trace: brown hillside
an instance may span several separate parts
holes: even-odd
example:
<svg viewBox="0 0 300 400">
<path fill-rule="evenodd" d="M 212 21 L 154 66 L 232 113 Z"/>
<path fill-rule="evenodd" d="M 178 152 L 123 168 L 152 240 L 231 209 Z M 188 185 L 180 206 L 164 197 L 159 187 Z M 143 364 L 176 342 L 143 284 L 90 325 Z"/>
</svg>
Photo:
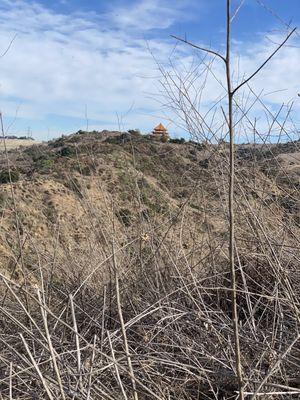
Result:
<svg viewBox="0 0 300 400">
<path fill-rule="evenodd" d="M 74 262 L 85 275 L 89 268 L 80 260 L 92 259 L 95 263 L 102 259 L 111 246 L 110 238 L 115 230 L 118 234 L 118 242 L 120 246 L 133 239 L 142 243 L 144 236 L 155 243 L 165 236 L 174 248 L 183 248 L 187 258 L 191 254 L 195 260 L 206 256 L 212 243 L 217 244 L 221 255 L 226 249 L 227 230 L 226 191 L 227 149 L 190 143 L 180 144 L 153 142 L 138 134 L 133 135 L 105 131 L 101 133 L 80 133 L 52 141 L 47 146 L 39 145 L 9 153 L 10 162 L 20 175 L 19 181 L 13 184 L 18 222 L 20 226 L 26 268 L 32 269 L 32 275 L 36 272 L 37 254 L 46 260 L 57 251 L 57 260 L 63 263 L 67 257 L 73 274 Z M 254 236 L 247 219 L 253 219 L 250 210 L 263 214 L 265 225 L 274 241 L 279 241 L 283 231 L 286 241 L 292 245 L 299 232 L 299 200 L 294 194 L 299 186 L 299 152 L 294 150 L 298 148 L 289 144 L 256 149 L 257 157 L 252 146 L 238 146 L 237 151 L 238 166 L 236 202 L 238 223 L 237 228 L 241 246 L 250 245 L 246 238 Z M 16 220 L 9 184 L 4 182 L 1 186 L 1 259 L 2 271 L 10 271 L 20 278 L 19 246 L 16 234 Z M 69 273 L 67 265 L 62 268 L 58 265 L 58 273 Z M 7 168 L 2 160 L 2 171 Z"/>
<path fill-rule="evenodd" d="M 9 397 L 13 386 L 14 399 L 46 398 L 46 388 L 53 393 L 53 398 L 87 399 L 86 388 L 90 388 L 94 399 L 121 399 L 132 393 L 132 372 L 128 372 L 129 352 L 140 400 L 183 399 L 227 400 L 236 398 L 238 387 L 235 371 L 234 332 L 232 322 L 232 296 L 228 257 L 228 148 L 226 143 L 215 145 L 153 141 L 136 133 L 105 132 L 82 132 L 50 142 L 46 145 L 11 151 L 2 160 L 0 171 L 1 295 L 1 342 L 3 346 L 0 363 L 0 391 Z M 237 310 L 243 371 L 248 380 L 246 389 L 251 393 L 271 370 L 266 391 L 292 391 L 291 400 L 299 397 L 299 305 L 300 291 L 299 262 L 300 257 L 299 142 L 273 145 L 236 145 L 235 206 Z M 27 366 L 30 355 L 37 360 L 39 370 Z M 62 383 L 65 396 L 60 397 L 61 389 L 53 378 L 55 372 Z"/>
</svg>

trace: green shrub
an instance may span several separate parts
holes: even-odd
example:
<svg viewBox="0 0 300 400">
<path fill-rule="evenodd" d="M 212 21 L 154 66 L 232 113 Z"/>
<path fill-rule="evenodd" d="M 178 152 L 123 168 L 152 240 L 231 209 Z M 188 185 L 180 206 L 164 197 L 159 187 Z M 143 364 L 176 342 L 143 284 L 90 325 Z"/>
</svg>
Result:
<svg viewBox="0 0 300 400">
<path fill-rule="evenodd" d="M 209 159 L 202 159 L 204 160 L 200 160 L 199 163 L 200 167 L 203 167 L 201 168 L 207 169 L 209 166 Z"/>
<path fill-rule="evenodd" d="M 131 225 L 132 221 L 132 215 L 130 210 L 126 209 L 120 209 L 116 214 L 117 217 L 122 224 L 124 224 L 125 227 L 129 227 Z"/>
<path fill-rule="evenodd" d="M 170 139 L 169 142 L 172 143 L 179 144 L 183 144 L 185 143 L 185 139 L 183 138 L 177 139 L 179 138 L 174 138 L 176 139 Z"/>
<path fill-rule="evenodd" d="M 54 165 L 54 160 L 45 156 L 46 157 L 42 157 L 37 161 L 35 166 L 37 171 L 38 171 L 41 173 L 45 173 L 50 172 Z"/>
<path fill-rule="evenodd" d="M 160 191 L 156 190 L 147 183 L 147 186 L 141 186 L 140 189 L 142 203 L 144 204 L 152 215 L 156 215 L 157 213 L 161 214 L 165 213 L 169 210 L 169 206 L 166 202 Z"/>
<path fill-rule="evenodd" d="M 130 136 L 137 137 L 141 136 L 141 133 L 139 129 L 130 129 L 129 128 L 128 133 L 132 135 Z"/>
<path fill-rule="evenodd" d="M 60 155 L 63 157 L 69 157 L 73 155 L 74 153 L 75 155 L 75 150 L 74 148 L 69 146 L 67 146 L 63 147 L 60 151 Z"/>
<path fill-rule="evenodd" d="M 19 173 L 17 170 L 12 170 L 11 169 L 10 174 L 8 170 L 1 170 L 0 173 L 0 183 L 9 183 L 10 181 L 13 182 L 17 182 L 19 179 L 20 178 Z"/>
<path fill-rule="evenodd" d="M 90 176 L 92 171 L 91 167 L 87 165 L 85 166 L 83 166 L 80 170 L 81 174 L 86 176 Z"/>
<path fill-rule="evenodd" d="M 205 141 L 200 143 L 192 140 L 189 140 L 188 143 L 194 146 L 199 150 L 203 150 L 209 147 L 209 143 Z"/>
<path fill-rule="evenodd" d="M 139 188 L 142 189 L 144 188 L 151 189 L 151 186 L 147 180 L 143 177 L 142 177 L 138 179 L 137 183 Z"/>
<path fill-rule="evenodd" d="M 67 136 L 63 135 L 61 137 L 55 140 L 50 142 L 49 144 L 53 147 L 58 147 L 62 146 L 65 142 L 66 141 L 66 137 Z"/>
<path fill-rule="evenodd" d="M 41 146 L 35 145 L 34 145 L 25 149 L 23 155 L 24 153 L 31 158 L 34 162 L 40 159 L 44 154 L 43 155 L 44 150 Z"/>
<path fill-rule="evenodd" d="M 108 137 L 105 139 L 105 143 L 114 144 L 120 144 L 122 142 L 121 138 L 121 134 L 120 136 L 116 136 Z"/>
<path fill-rule="evenodd" d="M 182 189 L 180 190 L 176 192 L 175 191 L 175 196 L 180 199 L 185 198 L 187 198 L 189 195 L 190 194 L 188 190 L 186 189 Z"/>
</svg>

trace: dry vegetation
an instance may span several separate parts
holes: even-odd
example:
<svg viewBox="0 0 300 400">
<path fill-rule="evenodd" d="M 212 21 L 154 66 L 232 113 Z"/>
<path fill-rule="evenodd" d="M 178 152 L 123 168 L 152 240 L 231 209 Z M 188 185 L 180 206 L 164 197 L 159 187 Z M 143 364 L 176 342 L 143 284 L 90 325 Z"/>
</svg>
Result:
<svg viewBox="0 0 300 400">
<path fill-rule="evenodd" d="M 21 139 L 23 140 L 15 139 L 7 139 L 6 142 L 6 146 L 8 150 L 15 149 L 21 147 L 26 147 L 31 146 L 35 144 L 40 144 L 40 142 L 38 141 L 29 140 Z M 3 139 L 0 139 L 0 152 L 4 151 L 4 146 Z"/>
<path fill-rule="evenodd" d="M 285 44 L 296 31 L 286 24 L 284 38 L 252 75 L 232 78 L 231 65 L 231 25 L 243 4 L 242 0 L 235 11 L 227 0 L 225 54 L 200 47 L 183 39 L 176 39 L 213 58 L 208 63 L 205 55 L 196 68 L 176 70 L 177 64 L 171 62 L 171 71 L 159 65 L 164 99 L 177 119 L 195 141 L 155 142 L 137 132 L 81 132 L 41 145 L 5 152 L 0 167 L 1 252 L 0 355 L 0 399 L 50 399 L 171 400 L 180 399 L 217 400 L 296 399 L 300 397 L 299 299 L 300 295 L 300 196 L 299 132 L 292 120 L 292 107 L 284 105 L 275 114 L 251 88 L 251 81 Z M 209 109 L 202 109 L 201 101 L 207 77 L 211 74 L 224 93 Z M 212 68 L 216 58 L 226 70 L 223 80 L 215 75 Z M 263 110 L 259 115 L 265 115 L 265 125 L 250 112 L 254 106 Z M 236 144 L 236 137 L 251 138 L 250 144 Z"/>
<path fill-rule="evenodd" d="M 153 142 L 138 134 L 122 134 L 117 132 L 89 133 L 82 132 L 49 143 L 9 153 L 9 160 L 19 175 L 18 182 L 1 184 L 1 280 L 1 395 L 3 399 L 131 399 L 235 399 L 239 387 L 235 374 L 229 266 L 226 186 L 228 162 L 228 145 L 178 144 Z M 299 142 L 279 145 L 260 146 L 242 145 L 236 147 L 237 163 L 235 199 L 236 218 L 237 295 L 242 363 L 246 398 L 255 393 L 275 393 L 264 399 L 299 398 L 299 269 Z"/>
</svg>

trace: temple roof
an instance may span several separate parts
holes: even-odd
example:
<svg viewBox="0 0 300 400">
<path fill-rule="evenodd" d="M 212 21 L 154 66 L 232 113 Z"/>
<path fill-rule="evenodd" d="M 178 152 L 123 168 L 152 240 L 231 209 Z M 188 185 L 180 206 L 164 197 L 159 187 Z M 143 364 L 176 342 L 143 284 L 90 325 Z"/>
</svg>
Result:
<svg viewBox="0 0 300 400">
<path fill-rule="evenodd" d="M 164 131 L 162 132 L 167 132 L 167 130 L 161 123 L 155 127 L 154 130 L 154 131 L 158 131 L 160 132 Z"/>
</svg>

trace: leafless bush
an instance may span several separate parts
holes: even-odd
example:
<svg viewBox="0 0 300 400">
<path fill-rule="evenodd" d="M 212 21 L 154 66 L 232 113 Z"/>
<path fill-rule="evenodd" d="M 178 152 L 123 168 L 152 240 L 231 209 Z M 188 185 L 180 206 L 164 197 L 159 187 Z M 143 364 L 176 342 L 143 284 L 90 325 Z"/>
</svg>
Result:
<svg viewBox="0 0 300 400">
<path fill-rule="evenodd" d="M 0 386 L 2 399 L 213 399 L 297 399 L 300 393 L 299 302 L 300 295 L 299 254 L 299 220 L 297 216 L 299 184 L 277 155 L 299 153 L 299 141 L 275 144 L 273 135 L 291 139 L 290 108 L 286 108 L 286 116 L 282 117 L 283 108 L 275 115 L 254 92 L 249 78 L 232 88 L 230 66 L 230 27 L 232 19 L 228 0 L 227 17 L 227 55 L 223 56 L 209 49 L 197 48 L 225 62 L 227 85 L 221 98 L 205 113 L 199 108 L 202 86 L 197 86 L 197 79 L 212 73 L 212 60 L 203 59 L 198 67 L 184 76 L 173 66 L 171 72 L 161 68 L 164 94 L 195 143 L 183 144 L 194 161 L 195 171 L 177 170 L 178 179 L 183 179 L 189 172 L 189 183 L 180 194 L 175 210 L 153 204 L 152 215 L 145 206 L 152 188 L 144 176 L 153 165 L 139 165 L 138 150 L 132 141 L 118 143 L 118 134 L 113 141 L 114 146 L 129 146 L 132 156 L 130 175 L 118 175 L 119 183 L 128 189 L 125 197 L 131 209 L 118 204 L 114 194 L 103 196 L 106 211 L 99 210 L 88 194 L 84 180 L 70 176 L 70 182 L 76 182 L 76 192 L 90 229 L 90 234 L 79 254 L 60 241 L 61 227 L 53 214 L 50 222 L 53 226 L 55 240 L 52 253 L 42 253 L 32 234 L 24 229 L 14 193 L 17 183 L 9 182 L 15 225 L 11 235 L 14 248 L 11 267 L 1 274 L 1 320 Z M 261 131 L 249 110 L 259 103 L 268 116 L 267 130 Z M 97 176 L 97 166 L 92 151 L 89 160 L 91 176 L 96 179 L 101 191 L 101 177 Z M 250 138 L 249 131 L 254 139 L 247 146 L 234 142 L 237 134 Z M 235 95 L 242 86 L 253 96 L 244 102 Z M 197 230 L 191 225 L 196 213 L 202 226 Z M 35 267 L 30 270 L 26 259 L 29 250 Z M 81 172 L 80 156 L 77 152 L 80 140 L 76 140 L 75 153 Z M 6 167 L 10 176 L 11 164 L 6 150 Z M 272 55 L 276 53 L 294 31 L 291 31 Z M 113 160 L 121 169 L 125 160 Z M 22 272 L 16 280 L 17 267 Z M 172 157 L 165 162 L 176 163 Z M 164 185 L 174 184 L 166 179 Z"/>
</svg>

